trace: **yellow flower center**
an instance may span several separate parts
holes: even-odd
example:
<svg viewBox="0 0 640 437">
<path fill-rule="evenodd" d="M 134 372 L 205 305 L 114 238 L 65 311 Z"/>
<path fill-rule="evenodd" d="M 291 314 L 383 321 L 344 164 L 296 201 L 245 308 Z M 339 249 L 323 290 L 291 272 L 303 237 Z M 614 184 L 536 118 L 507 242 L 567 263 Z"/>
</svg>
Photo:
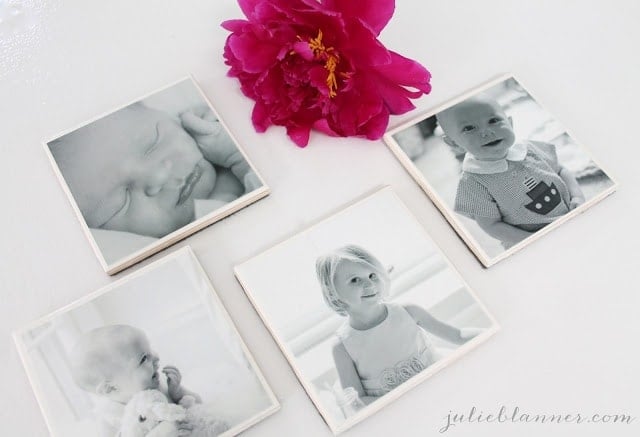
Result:
<svg viewBox="0 0 640 437">
<path fill-rule="evenodd" d="M 329 92 L 329 97 L 332 98 L 336 96 L 337 84 L 336 69 L 340 60 L 339 56 L 335 51 L 333 47 L 326 47 L 322 41 L 323 37 L 323 33 L 319 29 L 317 37 L 309 39 L 309 46 L 313 53 L 316 59 L 321 59 L 325 61 L 324 68 L 328 71 L 326 82 Z"/>
</svg>

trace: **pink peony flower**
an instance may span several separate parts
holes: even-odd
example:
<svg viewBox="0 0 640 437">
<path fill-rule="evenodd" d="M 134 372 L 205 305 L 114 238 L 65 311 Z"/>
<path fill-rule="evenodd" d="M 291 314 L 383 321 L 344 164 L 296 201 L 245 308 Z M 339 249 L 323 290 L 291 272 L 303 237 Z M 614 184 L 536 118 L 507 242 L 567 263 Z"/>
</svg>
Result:
<svg viewBox="0 0 640 437">
<path fill-rule="evenodd" d="M 248 20 L 227 20 L 221 25 L 231 33 L 227 39 L 224 50 L 226 64 L 230 66 L 229 75 L 239 79 L 243 93 L 255 101 L 252 116 L 253 125 L 258 132 L 263 132 L 271 125 L 286 126 L 288 136 L 300 147 L 307 146 L 311 128 L 333 136 L 361 136 L 371 139 L 378 139 L 384 134 L 391 114 L 402 114 L 414 108 L 411 100 L 430 92 L 430 73 L 418 63 L 385 48 L 376 38 L 392 16 L 395 6 L 394 0 L 239 0 L 239 4 Z"/>
</svg>

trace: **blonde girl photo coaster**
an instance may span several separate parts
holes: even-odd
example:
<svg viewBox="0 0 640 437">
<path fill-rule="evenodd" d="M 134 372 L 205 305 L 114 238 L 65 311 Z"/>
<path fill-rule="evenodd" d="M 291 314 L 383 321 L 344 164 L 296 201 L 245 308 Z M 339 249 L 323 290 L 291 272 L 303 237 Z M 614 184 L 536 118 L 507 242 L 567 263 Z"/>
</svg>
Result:
<svg viewBox="0 0 640 437">
<path fill-rule="evenodd" d="M 186 247 L 47 316 L 14 333 L 14 339 L 51 435 L 65 437 L 103 436 L 182 435 L 233 436 L 279 410 L 279 404 L 192 251 Z"/>
<path fill-rule="evenodd" d="M 234 268 L 236 277 L 284 354 L 310 398 L 334 434 L 340 433 L 369 416 L 485 341 L 499 329 L 497 323 L 391 188 L 384 188 Z M 471 358 L 465 364 L 474 365 Z"/>
<path fill-rule="evenodd" d="M 506 74 L 388 132 L 383 138 L 402 164 L 439 209 L 459 235 L 484 266 L 488 267 L 507 257 L 614 192 L 618 186 L 614 180 L 580 143 L 548 112 L 531 95 L 514 76 Z"/>
<path fill-rule="evenodd" d="M 187 78 L 65 132 L 45 144 L 45 150 L 79 220 L 105 271 L 112 275 L 141 260 L 268 195 L 269 190 L 212 106 L 192 78 Z"/>
</svg>

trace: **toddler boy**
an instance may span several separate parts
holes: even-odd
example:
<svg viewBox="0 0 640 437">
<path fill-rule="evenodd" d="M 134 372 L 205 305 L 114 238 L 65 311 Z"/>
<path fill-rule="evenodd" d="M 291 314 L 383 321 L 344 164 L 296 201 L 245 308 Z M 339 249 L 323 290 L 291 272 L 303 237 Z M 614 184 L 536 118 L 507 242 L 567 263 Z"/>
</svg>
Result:
<svg viewBox="0 0 640 437">
<path fill-rule="evenodd" d="M 517 143 L 513 129 L 512 119 L 505 114 L 501 106 L 495 100 L 475 96 L 438 113 L 437 119 L 445 134 L 444 139 L 449 145 L 460 147 L 466 151 L 454 207 L 455 211 L 471 218 L 487 233 L 500 241 L 505 248 L 511 247 L 584 202 L 584 196 L 573 174 L 559 164 L 554 145 L 528 140 Z"/>
</svg>

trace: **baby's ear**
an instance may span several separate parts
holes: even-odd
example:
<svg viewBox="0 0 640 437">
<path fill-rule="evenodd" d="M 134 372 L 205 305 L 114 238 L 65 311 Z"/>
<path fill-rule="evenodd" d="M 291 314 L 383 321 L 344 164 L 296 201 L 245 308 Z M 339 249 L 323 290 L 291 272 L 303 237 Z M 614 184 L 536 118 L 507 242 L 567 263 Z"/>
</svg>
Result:
<svg viewBox="0 0 640 437">
<path fill-rule="evenodd" d="M 445 143 L 452 147 L 458 147 L 456 143 L 449 137 L 447 135 L 443 135 L 442 138 Z"/>
<path fill-rule="evenodd" d="M 106 380 L 99 383 L 95 390 L 96 394 L 103 396 L 109 395 L 111 393 L 116 390 L 118 388 L 109 381 Z"/>
</svg>

